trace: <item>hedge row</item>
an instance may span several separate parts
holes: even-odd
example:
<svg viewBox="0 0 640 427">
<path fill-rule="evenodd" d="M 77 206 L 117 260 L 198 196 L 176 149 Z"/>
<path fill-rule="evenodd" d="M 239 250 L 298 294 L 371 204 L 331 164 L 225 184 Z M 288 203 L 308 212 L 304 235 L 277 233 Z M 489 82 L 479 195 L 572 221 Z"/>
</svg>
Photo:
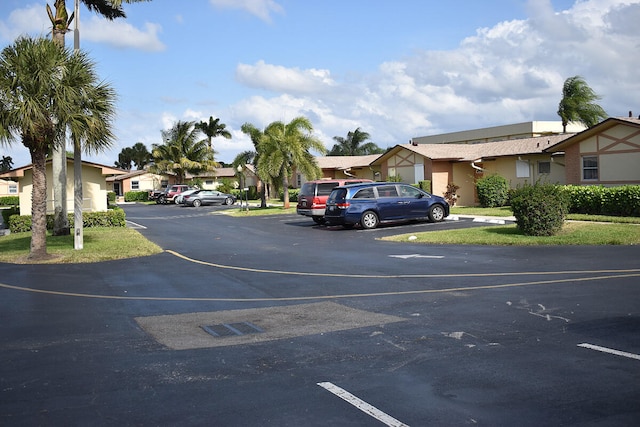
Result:
<svg viewBox="0 0 640 427">
<path fill-rule="evenodd" d="M 640 216 L 640 185 L 630 185 L 614 187 L 567 185 L 563 187 L 568 195 L 569 199 L 569 213 L 575 213 L 597 215 L 626 216 Z"/>
<path fill-rule="evenodd" d="M 105 212 L 83 212 L 83 228 L 98 227 L 125 227 L 125 212 L 119 208 L 111 209 Z M 30 215 L 14 215 L 10 216 L 8 222 L 10 231 L 13 233 L 27 232 L 31 231 L 32 222 Z M 47 215 L 47 229 L 52 231 L 54 222 L 53 215 Z M 74 214 L 70 213 L 68 216 L 69 223 L 71 228 L 75 227 Z"/>
<path fill-rule="evenodd" d="M 0 197 L 0 206 L 18 206 L 19 204 L 19 196 L 2 196 L 4 197 Z"/>
<path fill-rule="evenodd" d="M 135 202 L 139 201 L 141 202 L 145 202 L 149 201 L 149 197 L 148 199 L 149 192 L 145 191 L 130 191 L 126 193 L 125 194 L 125 202 Z"/>
</svg>

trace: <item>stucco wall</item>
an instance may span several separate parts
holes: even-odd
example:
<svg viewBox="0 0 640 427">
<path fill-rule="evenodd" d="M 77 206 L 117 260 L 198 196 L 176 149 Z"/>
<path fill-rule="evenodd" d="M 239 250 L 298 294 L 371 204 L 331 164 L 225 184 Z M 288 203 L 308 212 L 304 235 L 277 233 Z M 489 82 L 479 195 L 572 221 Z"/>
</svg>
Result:
<svg viewBox="0 0 640 427">
<path fill-rule="evenodd" d="M 83 211 L 107 211 L 107 199 L 106 178 L 102 174 L 100 168 L 83 165 L 82 169 L 83 181 Z M 31 215 L 33 182 L 32 184 L 32 168 L 25 171 L 24 177 L 20 182 L 20 215 Z M 74 187 L 73 162 L 67 162 L 67 210 L 70 214 L 74 212 Z M 47 194 L 47 213 L 51 214 L 54 212 L 53 180 L 51 164 L 49 163 L 46 170 Z"/>
</svg>

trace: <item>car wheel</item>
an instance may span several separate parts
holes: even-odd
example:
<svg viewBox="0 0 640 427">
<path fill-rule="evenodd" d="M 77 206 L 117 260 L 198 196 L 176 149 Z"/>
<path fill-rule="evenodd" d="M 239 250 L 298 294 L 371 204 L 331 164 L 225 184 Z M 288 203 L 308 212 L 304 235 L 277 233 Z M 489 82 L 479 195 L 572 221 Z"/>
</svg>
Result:
<svg viewBox="0 0 640 427">
<path fill-rule="evenodd" d="M 201 200 L 197 199 L 193 200 L 193 206 L 196 207 L 200 207 L 202 203 Z"/>
<path fill-rule="evenodd" d="M 379 223 L 379 219 L 377 214 L 375 212 L 371 211 L 366 211 L 362 216 L 360 222 L 362 228 L 367 229 L 372 229 L 377 227 Z"/>
<path fill-rule="evenodd" d="M 430 209 L 428 214 L 430 221 L 435 222 L 439 222 L 443 220 L 444 218 L 445 213 L 444 208 L 443 206 L 439 204 L 434 204 Z"/>
<path fill-rule="evenodd" d="M 313 216 L 312 218 L 315 223 L 321 225 L 325 224 L 326 221 L 325 221 L 324 217 L 318 216 Z"/>
<path fill-rule="evenodd" d="M 165 196 L 159 196 L 158 201 L 158 203 L 162 204 L 166 204 L 166 200 Z"/>
<path fill-rule="evenodd" d="M 175 199 L 174 197 L 174 203 L 176 204 L 180 204 L 180 200 L 177 196 Z"/>
<path fill-rule="evenodd" d="M 230 198 L 226 198 L 224 202 L 225 205 L 232 205 L 233 203 L 233 202 L 232 198 L 228 197 Z"/>
</svg>

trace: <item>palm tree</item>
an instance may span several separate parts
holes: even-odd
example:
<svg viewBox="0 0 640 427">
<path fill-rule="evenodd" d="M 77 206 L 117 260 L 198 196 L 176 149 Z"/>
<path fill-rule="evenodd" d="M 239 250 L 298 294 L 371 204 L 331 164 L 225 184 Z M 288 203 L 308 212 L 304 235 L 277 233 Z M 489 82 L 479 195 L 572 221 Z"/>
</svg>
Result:
<svg viewBox="0 0 640 427">
<path fill-rule="evenodd" d="M 263 132 L 253 125 L 254 124 L 246 123 L 241 126 L 241 131 L 246 134 L 249 135 L 254 146 L 254 151 L 247 150 L 236 155 L 232 163 L 235 170 L 239 166 L 244 167 L 248 164 L 253 165 L 256 173 L 262 184 L 260 193 L 261 197 L 261 208 L 266 208 L 267 204 L 266 204 L 268 189 L 268 187 L 271 183 L 271 177 L 267 174 L 260 174 L 257 167 L 259 157 L 258 148 L 260 141 L 263 136 Z"/>
<path fill-rule="evenodd" d="M 214 119 L 211 115 L 208 122 L 203 121 L 196 124 L 196 128 L 202 132 L 207 136 L 208 145 L 209 149 L 213 152 L 212 139 L 218 136 L 221 136 L 227 139 L 231 139 L 232 137 L 231 133 L 226 129 L 226 125 L 222 123 L 219 123 L 220 119 L 218 118 Z"/>
<path fill-rule="evenodd" d="M 52 159 L 54 180 L 53 184 L 54 190 L 54 235 L 68 234 L 68 228 L 66 200 L 66 183 L 67 179 L 66 164 L 67 159 L 64 142 L 53 148 L 53 155 Z M 75 16 L 75 12 L 68 14 L 65 0 L 54 0 L 55 15 L 48 4 L 45 6 L 52 25 L 52 39 L 61 47 L 65 47 L 65 34 L 70 31 L 70 26 Z M 74 142 L 74 198 L 76 226 L 75 240 L 77 249 L 81 249 L 82 243 L 82 234 L 81 213 L 82 205 L 81 148 L 78 144 L 78 140 L 72 135 Z M 76 9 L 79 1 L 80 1 L 90 10 L 110 20 L 127 17 L 121 7 L 123 3 L 134 3 L 151 0 L 75 0 Z M 79 33 L 77 39 L 79 43 Z"/>
<path fill-rule="evenodd" d="M 197 140 L 198 132 L 193 121 L 186 122 L 182 121 L 178 121 L 169 131 L 162 131 L 162 137 L 165 142 L 164 144 L 153 144 L 152 153 L 154 160 L 154 164 L 150 169 L 152 172 L 160 174 L 175 174 L 179 183 L 183 183 L 187 174 L 196 174 L 207 171 L 213 171 L 217 166 L 212 153 L 209 149 L 205 140 Z"/>
<path fill-rule="evenodd" d="M 266 127 L 258 145 L 259 160 L 257 164 L 259 173 L 280 179 L 282 183 L 284 194 L 284 209 L 290 208 L 289 193 L 289 179 L 294 169 L 303 174 L 309 179 L 319 178 L 321 171 L 315 159 L 309 150 L 314 150 L 322 154 L 327 151 L 321 141 L 311 135 L 313 128 L 311 123 L 306 117 L 297 117 L 287 124 L 280 121 L 273 122 Z"/>
<path fill-rule="evenodd" d="M 563 97 L 559 104 L 558 115 L 562 118 L 563 133 L 566 133 L 566 127 L 569 122 L 577 122 L 583 124 L 587 127 L 593 126 L 608 117 L 603 108 L 593 101 L 601 99 L 588 85 L 581 76 L 574 76 L 565 80 L 563 87 Z"/>
<path fill-rule="evenodd" d="M 385 151 L 372 142 L 363 143 L 371 137 L 367 132 L 363 132 L 358 127 L 354 132 L 349 131 L 346 138 L 335 136 L 332 138 L 338 143 L 333 146 L 328 155 L 329 156 L 355 156 L 373 154 L 381 154 Z"/>
<path fill-rule="evenodd" d="M 20 37 L 11 45 L 3 49 L 0 56 L 0 143 L 10 143 L 19 136 L 31 155 L 33 179 L 32 200 L 32 234 L 29 258 L 42 259 L 47 257 L 46 244 L 46 199 L 47 189 L 45 167 L 47 154 L 53 147 L 64 143 L 65 134 L 68 126 L 77 137 L 77 141 L 85 141 L 85 148 L 97 151 L 109 146 L 113 138 L 110 120 L 115 112 L 115 92 L 106 84 L 98 83 L 94 63 L 83 53 L 73 54 L 70 50 L 60 47 L 50 40 Z"/>
</svg>

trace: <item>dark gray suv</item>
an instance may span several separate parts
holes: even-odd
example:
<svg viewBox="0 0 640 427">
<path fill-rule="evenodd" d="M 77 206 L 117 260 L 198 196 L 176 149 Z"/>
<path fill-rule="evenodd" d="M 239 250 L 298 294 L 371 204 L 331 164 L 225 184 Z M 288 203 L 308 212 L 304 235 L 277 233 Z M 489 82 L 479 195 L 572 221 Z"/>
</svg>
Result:
<svg viewBox="0 0 640 427">
<path fill-rule="evenodd" d="M 326 203 L 325 222 L 331 225 L 342 225 L 346 228 L 351 228 L 357 224 L 366 229 L 376 228 L 380 223 L 411 220 L 424 219 L 434 222 L 439 222 L 449 215 L 450 207 L 443 197 L 430 194 L 408 184 L 384 182 L 376 183 L 360 184 L 341 186 L 333 189 Z"/>
</svg>

